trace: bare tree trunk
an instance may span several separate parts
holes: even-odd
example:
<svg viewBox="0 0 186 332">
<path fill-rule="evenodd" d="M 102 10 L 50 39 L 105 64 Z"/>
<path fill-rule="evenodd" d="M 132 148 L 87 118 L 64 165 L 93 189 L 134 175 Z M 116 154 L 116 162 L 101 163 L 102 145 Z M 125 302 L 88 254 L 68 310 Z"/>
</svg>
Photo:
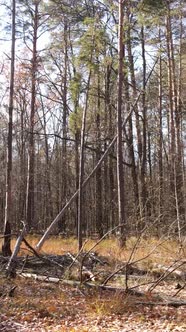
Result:
<svg viewBox="0 0 186 332">
<path fill-rule="evenodd" d="M 14 84 L 15 62 L 15 38 L 16 28 L 15 23 L 16 9 L 16 5 L 15 0 L 12 0 L 12 25 L 11 54 L 11 58 L 10 81 L 9 104 L 9 115 L 8 132 L 7 153 L 6 176 L 6 196 L 5 211 L 4 234 L 4 242 L 2 248 L 2 252 L 4 256 L 11 256 L 11 230 L 12 216 L 13 218 L 12 211 L 12 133 L 13 115 L 14 99 L 13 101 L 14 95 Z"/>
<path fill-rule="evenodd" d="M 174 101 L 173 90 L 173 74 L 172 65 L 171 42 L 171 34 L 170 30 L 171 26 L 170 17 L 169 18 L 170 14 L 168 11 L 168 14 L 166 18 L 166 32 L 167 46 L 168 68 L 168 86 L 169 106 L 170 112 L 169 119 L 170 125 L 169 123 L 170 133 L 169 135 L 170 143 L 169 145 L 170 149 L 169 153 L 170 157 L 170 163 L 169 161 L 170 167 L 170 188 L 171 202 L 171 206 L 175 206 L 171 212 L 175 214 L 176 214 L 175 201 L 174 199 L 175 195 L 175 183 L 176 183 L 174 178 L 175 176 L 175 166 L 176 144 L 175 124 L 174 109 L 174 104 L 173 99 Z"/>
<path fill-rule="evenodd" d="M 159 177 L 159 223 L 160 225 L 162 220 L 163 204 L 163 138 L 162 115 L 162 97 L 163 93 L 162 88 L 162 80 L 163 76 L 162 69 L 162 57 L 160 53 L 159 62 L 159 76 L 158 78 L 159 82 L 158 86 L 159 84 L 158 107 L 158 114 L 159 112 L 158 121 L 159 121 L 158 126 L 159 133 L 158 144 L 158 159 Z M 161 30 L 159 26 L 159 32 L 160 50 L 161 48 Z"/>
<path fill-rule="evenodd" d="M 148 208 L 147 197 L 146 175 L 147 161 L 147 117 L 146 96 L 146 67 L 145 46 L 145 41 L 144 28 L 142 25 L 141 30 L 141 43 L 142 51 L 143 71 L 143 86 L 142 103 L 142 107 L 143 125 L 142 129 L 143 133 L 142 135 L 143 139 L 142 152 L 142 157 L 140 173 L 141 189 L 142 209 L 142 218 L 146 217 Z M 142 223 L 142 228 L 144 225 L 144 223 Z"/>
<path fill-rule="evenodd" d="M 130 9 L 128 4 L 127 9 L 127 18 L 128 22 L 127 35 L 127 47 L 129 66 L 129 70 L 132 87 L 132 96 L 134 100 L 136 99 L 137 95 L 137 89 L 135 76 L 134 63 L 132 51 L 131 40 L 130 16 Z M 133 175 L 133 180 L 135 193 L 136 211 L 137 216 L 139 215 L 140 211 L 140 204 L 141 200 L 140 197 L 141 193 L 139 189 L 138 180 L 137 168 L 135 164 L 135 158 L 133 161 L 133 171 L 132 169 Z M 136 123 L 137 143 L 138 153 L 140 164 L 141 166 L 142 154 L 142 142 L 140 124 L 138 108 L 137 104 L 134 111 Z M 133 160 L 134 152 L 132 152 L 131 156 Z M 132 122 L 132 117 L 131 120 Z"/>
<path fill-rule="evenodd" d="M 178 86 L 178 96 L 177 100 L 178 104 L 177 108 L 178 110 L 178 116 L 180 119 L 180 147 L 178 153 L 180 157 L 178 160 L 180 164 L 180 182 L 178 178 L 178 183 L 181 188 L 182 192 L 182 204 L 181 209 L 182 217 L 185 221 L 186 218 L 185 198 L 185 189 L 184 191 L 185 185 L 185 172 L 184 157 L 184 153 L 183 149 L 184 145 L 183 140 L 184 142 L 183 134 L 184 136 L 183 119 L 182 113 L 183 111 L 182 93 L 183 91 L 183 70 L 184 66 L 183 61 L 183 54 L 184 36 L 183 19 L 183 15 L 181 11 L 180 16 L 180 35 L 179 56 L 179 65 Z M 180 1 L 180 5 L 183 5 L 183 1 L 181 0 Z"/>
<path fill-rule="evenodd" d="M 128 135 L 126 134 L 127 141 L 131 163 L 131 169 L 133 186 L 134 198 L 134 203 L 136 211 L 134 212 L 138 212 L 139 202 L 138 182 L 138 178 L 137 174 L 135 156 L 134 149 L 133 130 L 133 120 L 132 115 L 133 117 L 132 113 L 129 118 Z M 125 96 L 126 101 L 129 101 L 130 98 L 129 93 L 129 84 L 127 74 L 124 78 Z M 130 111 L 130 106 L 129 102 L 126 102 L 126 109 L 128 115 Z"/>
<path fill-rule="evenodd" d="M 79 156 L 79 144 L 80 136 L 79 131 L 76 127 L 75 138 L 75 166 L 76 182 L 76 190 L 78 190 L 79 186 L 79 163 L 80 165 Z M 78 199 L 77 197 L 75 204 L 76 208 L 75 224 L 76 234 L 78 238 Z M 76 126 L 77 128 L 77 125 Z"/>
<path fill-rule="evenodd" d="M 125 206 L 124 183 L 123 155 L 122 138 L 122 107 L 123 103 L 122 96 L 122 92 L 124 76 L 123 72 L 124 54 L 123 36 L 124 28 L 124 0 L 119 0 L 119 21 L 118 44 L 118 94 L 117 117 L 117 174 L 118 196 L 118 224 L 123 225 L 120 229 L 120 237 L 119 239 L 120 247 L 124 247 L 126 244 L 126 223 Z"/>
<path fill-rule="evenodd" d="M 113 222 L 114 218 L 113 199 L 113 166 L 109 164 L 113 162 L 111 157 L 108 161 L 107 158 L 104 162 L 104 180 L 103 184 L 104 200 L 104 206 L 103 217 L 105 229 L 108 231 L 109 227 L 112 227 Z M 104 116 L 104 135 L 105 139 L 104 146 L 104 151 L 106 151 L 108 143 L 108 139 L 109 137 L 113 137 L 112 122 L 112 118 L 113 112 L 111 104 L 110 96 L 111 70 L 111 66 L 112 65 L 108 64 L 105 70 L 105 97 L 104 101 L 105 105 Z M 109 205 L 109 210 L 108 208 Z"/>
<path fill-rule="evenodd" d="M 96 226 L 100 239 L 103 235 L 103 216 L 102 191 L 102 169 L 100 168 L 96 174 Z M 96 123 L 96 128 L 97 126 L 96 135 L 97 135 L 96 140 L 97 141 L 96 148 L 96 163 L 100 160 L 102 147 L 101 144 L 101 127 L 100 114 L 101 110 L 100 99 L 100 80 L 99 63 L 99 59 L 97 59 L 98 66 L 97 81 L 97 90 L 98 94 L 97 98 L 97 102 Z"/>
<path fill-rule="evenodd" d="M 111 210 L 112 211 L 108 211 L 108 207 L 107 209 L 108 221 L 109 226 L 112 228 L 114 227 L 114 214 L 115 216 L 114 209 L 114 165 L 113 160 L 110 155 L 108 162 L 108 166 L 109 186 L 109 192 L 107 183 L 105 183 L 105 195 L 109 195 L 108 200 L 109 206 Z M 114 132 L 113 127 L 113 110 L 112 108 L 110 94 L 111 96 L 111 74 L 112 68 L 111 70 L 111 65 L 108 65 L 106 71 L 106 92 L 105 90 L 106 98 L 105 100 L 106 104 L 106 112 L 108 112 L 108 135 L 109 137 L 113 137 Z M 113 152 L 113 147 L 111 152 Z"/>
<path fill-rule="evenodd" d="M 86 99 L 85 107 L 83 113 L 82 121 L 81 136 L 80 155 L 79 177 L 79 184 L 78 203 L 78 245 L 79 251 L 81 250 L 83 241 L 82 236 L 82 222 L 83 202 L 83 190 L 84 170 L 84 147 L 86 123 L 86 118 L 88 106 L 89 89 L 90 85 L 91 74 L 91 70 L 90 70 L 88 78 L 87 86 Z"/>
<path fill-rule="evenodd" d="M 76 115 L 75 126 L 75 163 L 76 185 L 76 190 L 78 190 L 79 186 L 79 168 L 80 164 L 79 155 L 79 147 L 80 135 L 80 131 L 78 127 L 77 121 L 77 117 Z M 78 238 L 78 209 L 79 211 L 78 202 L 78 198 L 77 198 L 75 203 L 76 208 L 75 225 L 76 233 Z M 75 103 L 75 112 L 77 116 L 77 112 L 79 105 L 79 92 L 76 100 Z"/>
<path fill-rule="evenodd" d="M 172 42 L 171 44 L 173 63 L 174 86 L 174 92 L 175 110 L 175 114 L 176 136 L 176 146 L 177 150 L 176 167 L 176 179 L 177 187 L 176 187 L 178 202 L 179 215 L 184 217 L 185 211 L 184 201 L 183 188 L 183 175 L 182 171 L 183 159 L 183 153 L 182 148 L 183 144 L 182 139 L 182 104 L 181 99 L 182 75 L 182 40 L 183 36 L 182 15 L 180 18 L 180 47 L 179 66 L 179 70 L 178 79 L 176 82 L 176 77 L 177 75 L 175 61 L 174 57 L 173 37 L 171 38 Z"/>
<path fill-rule="evenodd" d="M 64 82 L 62 87 L 63 91 L 62 92 L 63 110 L 62 123 L 62 135 L 64 139 L 62 142 L 62 159 L 61 163 L 62 173 L 62 198 L 65 202 L 66 201 L 67 195 L 67 181 L 68 173 L 67 166 L 68 168 L 67 157 L 67 139 L 66 141 L 67 135 L 67 115 L 68 111 L 67 98 L 67 76 L 68 56 L 68 29 L 67 20 L 65 16 L 64 18 L 64 67 L 63 72 L 64 70 L 63 82 Z M 65 215 L 60 222 L 59 220 L 58 226 L 59 232 L 66 232 L 66 220 Z"/>
<path fill-rule="evenodd" d="M 33 39 L 32 60 L 32 64 L 31 73 L 32 77 L 31 82 L 31 100 L 30 123 L 29 141 L 28 152 L 28 173 L 27 180 L 26 215 L 26 222 L 28 230 L 34 223 L 34 190 L 35 188 L 34 183 L 35 161 L 35 151 L 34 134 L 35 118 L 36 104 L 35 106 L 36 92 L 36 84 L 37 62 L 37 43 L 38 35 L 37 37 L 38 29 L 38 24 L 39 16 L 38 9 L 40 1 L 35 1 L 33 16 Z"/>
<path fill-rule="evenodd" d="M 133 187 L 134 196 L 134 200 L 135 208 L 136 206 L 138 209 L 139 204 L 138 187 L 138 181 L 136 169 L 136 164 L 135 160 L 133 136 L 133 124 L 132 113 L 129 118 L 128 134 L 126 130 L 125 133 L 128 146 L 129 151 L 129 155 L 131 162 L 131 168 Z M 125 106 L 126 104 L 125 109 L 127 114 L 129 114 L 130 110 L 130 106 L 129 99 L 130 101 L 129 87 L 128 76 L 128 72 L 124 72 L 124 81 L 125 101 L 126 99 Z M 126 20 L 127 32 L 123 32 L 123 38 L 126 39 L 130 39 L 130 27 L 129 16 L 129 12 L 127 12 L 125 19 Z M 128 44 L 128 51 L 131 52 L 130 41 L 127 40 L 126 44 Z M 123 47 L 124 57 L 125 59 L 125 44 Z"/>
<path fill-rule="evenodd" d="M 47 134 L 47 125 L 46 118 L 42 96 L 40 98 L 41 100 L 43 123 L 42 125 L 42 120 L 41 123 L 42 127 L 43 125 L 44 136 L 45 149 L 46 165 L 46 173 L 45 177 L 46 185 L 46 207 L 45 205 L 46 212 L 46 216 L 43 218 L 47 221 L 48 218 L 53 218 L 53 204 L 52 199 L 51 180 L 51 167 L 49 153 L 49 146 Z"/>
</svg>

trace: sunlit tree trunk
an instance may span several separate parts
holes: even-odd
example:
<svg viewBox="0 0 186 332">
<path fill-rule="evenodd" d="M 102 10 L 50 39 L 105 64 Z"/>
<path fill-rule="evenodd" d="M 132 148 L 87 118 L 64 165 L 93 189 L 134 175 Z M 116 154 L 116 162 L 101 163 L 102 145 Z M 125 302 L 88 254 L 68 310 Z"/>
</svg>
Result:
<svg viewBox="0 0 186 332">
<path fill-rule="evenodd" d="M 133 130 L 133 120 L 132 116 L 133 114 L 132 113 L 129 117 L 128 124 L 128 130 L 129 131 L 125 130 L 125 134 L 128 147 L 130 161 L 131 163 L 131 170 L 133 189 L 134 202 L 135 210 L 135 214 L 138 210 L 139 205 L 138 186 L 138 180 L 136 166 L 135 156 L 134 149 Z M 129 86 L 127 74 L 124 79 L 125 101 L 129 101 L 130 98 L 129 93 Z M 126 106 L 125 109 L 127 114 L 129 114 L 130 110 L 130 106 L 129 102 L 126 102 Z"/>
<path fill-rule="evenodd" d="M 123 225 L 120 228 L 120 236 L 119 241 L 120 247 L 124 247 L 126 243 L 126 238 L 127 234 L 126 225 L 125 203 L 124 184 L 124 180 L 123 157 L 123 153 L 122 130 L 122 116 L 123 102 L 122 97 L 123 83 L 124 75 L 123 71 L 124 59 L 124 46 L 123 42 L 124 22 L 124 0 L 119 0 L 119 20 L 118 43 L 118 91 L 117 96 L 118 100 L 117 111 L 117 174 L 118 196 L 118 223 Z"/>
<path fill-rule="evenodd" d="M 145 39 L 144 28 L 142 25 L 141 30 L 141 45 L 142 51 L 143 71 L 143 80 L 142 87 L 143 85 L 142 102 L 142 115 L 143 119 L 142 132 L 142 142 L 143 140 L 142 149 L 142 157 L 140 171 L 141 190 L 142 208 L 141 206 L 142 214 L 143 219 L 147 214 L 147 206 L 148 208 L 147 197 L 146 175 L 147 167 L 147 115 L 146 94 L 146 66 L 145 45 Z M 143 222 L 142 225 L 143 227 Z"/>
<path fill-rule="evenodd" d="M 106 213 L 108 217 L 108 223 L 109 227 L 113 228 L 114 226 L 114 214 L 115 216 L 114 209 L 114 165 L 113 158 L 110 156 L 108 161 L 106 159 L 104 163 L 108 162 L 108 176 L 109 181 L 106 181 L 106 178 L 105 181 L 105 194 L 108 198 L 108 203 L 110 208 L 109 212 L 107 206 L 106 209 Z M 106 80 L 105 95 L 106 111 L 108 114 L 108 132 L 107 134 L 109 138 L 113 137 L 114 132 L 113 129 L 113 118 L 114 118 L 112 105 L 111 102 L 111 76 L 112 70 L 111 65 L 107 65 L 106 72 Z M 114 153 L 114 148 L 112 148 L 110 153 Z M 109 183 L 109 188 L 108 186 Z"/>
<path fill-rule="evenodd" d="M 131 86 L 133 99 L 134 101 L 137 97 L 138 93 L 137 92 L 137 86 L 136 82 L 134 64 L 134 60 L 132 52 L 132 47 L 131 43 L 132 39 L 130 23 L 130 9 L 129 7 L 130 1 L 127 7 L 127 19 L 128 23 L 127 32 L 127 39 L 126 43 L 128 56 L 129 73 L 132 87 Z M 136 104 L 134 108 L 134 113 L 136 125 L 137 143 L 137 147 L 139 162 L 141 166 L 142 154 L 142 142 L 140 124 L 140 120 L 139 116 L 138 105 Z M 133 162 L 133 179 L 135 194 L 136 214 L 139 215 L 140 211 L 140 204 L 141 200 L 140 197 L 141 193 L 139 189 L 137 168 L 135 165 L 135 159 Z M 133 160 L 134 152 L 132 152 L 133 156 L 132 157 Z M 131 118 L 130 123 L 132 120 L 132 115 Z M 133 149 L 134 151 L 134 146 Z"/>
<path fill-rule="evenodd" d="M 176 176 L 175 169 L 176 147 L 176 140 L 175 119 L 175 110 L 174 95 L 173 88 L 174 90 L 173 77 L 173 70 L 172 66 L 173 66 L 172 56 L 173 56 L 172 52 L 171 41 L 172 35 L 170 30 L 171 28 L 170 14 L 169 5 L 168 8 L 168 12 L 166 18 L 166 34 L 167 48 L 168 80 L 168 87 L 169 109 L 169 141 L 170 139 L 169 148 L 170 148 L 169 153 L 169 158 L 170 180 L 170 192 L 172 211 L 169 211 L 175 214 L 176 214 L 175 199 L 175 174 Z"/>
<path fill-rule="evenodd" d="M 26 104 L 26 96 L 20 96 L 24 99 L 22 100 L 21 101 L 21 110 L 20 119 L 21 129 L 20 127 L 21 132 L 21 136 L 20 159 L 20 163 L 19 161 L 20 169 L 20 174 L 19 193 L 19 211 L 18 215 L 19 220 L 24 220 L 25 216 L 25 202 L 26 182 L 26 174 L 27 170 L 26 169 L 26 158 L 25 139 L 25 134 L 24 130 L 25 128 L 25 124 Z"/>
<path fill-rule="evenodd" d="M 158 90 L 158 130 L 159 134 L 158 139 L 158 159 L 159 179 L 159 222 L 160 224 L 162 220 L 163 206 L 163 130 L 163 124 L 162 115 L 163 117 L 162 110 L 162 106 L 163 108 L 162 101 L 163 90 L 162 83 L 163 76 L 162 67 L 162 55 L 160 54 L 159 59 L 159 63 Z M 160 47 L 160 51 L 161 53 L 161 29 L 159 26 L 159 35 Z"/>
<path fill-rule="evenodd" d="M 64 63 L 63 74 L 62 95 L 63 108 L 62 113 L 63 111 L 62 120 L 62 135 L 64 139 L 63 138 L 62 145 L 62 159 L 61 163 L 62 173 L 62 201 L 63 199 L 65 203 L 66 202 L 67 196 L 68 175 L 68 171 L 67 166 L 68 168 L 67 155 L 67 118 L 68 114 L 67 95 L 67 77 L 68 55 L 68 30 L 67 19 L 68 18 L 64 17 Z M 64 216 L 60 222 L 59 220 L 58 226 L 59 232 L 66 232 L 66 217 Z"/>
<path fill-rule="evenodd" d="M 84 171 L 84 146 L 85 140 L 86 120 L 88 106 L 89 92 L 89 91 L 91 75 L 91 70 L 90 70 L 88 78 L 87 86 L 86 99 L 85 105 L 83 113 L 82 121 L 81 136 L 80 155 L 79 174 L 79 184 L 78 203 L 78 246 L 79 250 L 81 250 L 83 241 L 82 235 L 83 211 L 83 191 Z"/>
<path fill-rule="evenodd" d="M 100 239 L 103 235 L 103 214 L 102 189 L 102 169 L 100 166 L 100 168 L 96 173 L 96 226 Z M 98 66 L 97 81 L 97 95 L 98 93 L 97 99 L 97 103 L 96 122 L 96 140 L 97 141 L 96 148 L 96 163 L 100 160 L 101 156 L 101 151 L 102 147 L 101 140 L 101 121 L 100 117 L 101 109 L 101 101 L 100 82 L 99 61 L 99 59 L 97 59 Z"/>
<path fill-rule="evenodd" d="M 182 15 L 180 18 L 180 48 L 179 53 L 180 51 L 178 66 L 178 76 L 177 74 L 174 51 L 173 39 L 173 35 L 171 39 L 172 41 L 171 45 L 173 62 L 174 87 L 174 94 L 175 110 L 175 114 L 176 136 L 176 147 L 177 151 L 176 166 L 176 182 L 177 184 L 176 189 L 178 201 L 179 217 L 184 216 L 185 212 L 184 200 L 183 189 L 183 167 L 182 169 L 183 163 L 183 152 L 182 145 L 183 147 L 182 136 L 182 103 L 181 99 L 182 79 L 182 64 L 181 60 L 182 54 L 182 40 L 183 36 Z M 176 80 L 177 75 L 178 79 Z"/>
<path fill-rule="evenodd" d="M 177 100 L 178 104 L 177 109 L 178 107 L 178 115 L 180 118 L 180 149 L 179 153 L 180 157 L 179 161 L 181 170 L 180 180 L 180 184 L 179 184 L 182 188 L 182 193 L 183 199 L 182 204 L 182 216 L 185 220 L 186 218 L 186 210 L 185 206 L 186 200 L 185 202 L 186 197 L 185 192 L 185 171 L 184 148 L 184 141 L 183 112 L 183 99 L 182 95 L 184 91 L 183 86 L 183 72 L 184 66 L 183 62 L 184 48 L 183 46 L 184 42 L 184 34 L 183 19 L 183 15 L 181 11 L 180 16 L 180 39 L 179 44 L 180 42 L 179 49 L 179 64 L 178 85 L 178 98 Z M 180 1 L 180 5 L 182 6 L 184 1 L 180 0 Z"/>
</svg>

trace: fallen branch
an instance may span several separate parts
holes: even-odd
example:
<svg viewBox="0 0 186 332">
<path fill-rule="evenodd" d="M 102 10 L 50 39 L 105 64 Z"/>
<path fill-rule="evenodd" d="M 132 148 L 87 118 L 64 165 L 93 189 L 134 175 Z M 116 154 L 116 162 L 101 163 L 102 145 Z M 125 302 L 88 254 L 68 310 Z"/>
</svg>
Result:
<svg viewBox="0 0 186 332">
<path fill-rule="evenodd" d="M 151 291 L 157 286 L 170 275 L 176 276 L 178 279 L 178 277 L 182 279 L 183 281 L 186 277 L 186 272 L 184 272 L 177 269 L 184 265 L 185 265 L 186 261 L 181 261 L 183 262 L 174 262 L 171 266 L 167 267 L 161 265 L 157 265 L 158 268 L 163 271 L 162 275 L 158 278 L 156 282 L 149 288 L 149 291 Z"/>
<path fill-rule="evenodd" d="M 82 269 L 82 265 L 81 262 L 78 261 L 77 256 L 75 257 L 73 257 L 73 255 L 69 253 L 68 254 L 69 256 L 72 260 L 73 264 L 77 264 L 80 269 L 80 278 L 81 282 L 84 281 L 84 282 L 90 280 L 95 281 L 95 275 L 89 270 L 88 270 L 84 265 Z M 70 268 L 72 265 L 71 263 Z"/>
<path fill-rule="evenodd" d="M 88 282 L 83 284 L 79 281 L 62 279 L 58 278 L 44 276 L 36 275 L 38 274 L 24 273 L 20 273 L 20 276 L 27 278 L 32 278 L 39 281 L 55 283 L 60 283 L 76 287 L 86 287 L 95 289 L 99 291 L 100 290 L 109 291 L 114 292 L 120 294 L 124 294 L 132 296 L 139 298 L 140 297 L 146 297 L 146 294 L 142 292 L 129 289 L 127 289 L 116 287 L 100 285 L 93 284 Z M 186 306 L 186 301 L 180 299 L 180 300 L 170 298 L 166 299 L 163 298 L 158 295 L 154 296 L 155 300 L 157 297 L 157 302 L 155 301 L 135 301 L 136 306 L 137 305 L 158 306 L 174 306 L 172 307 Z"/>
<path fill-rule="evenodd" d="M 135 304 L 140 305 L 155 306 L 165 306 L 168 307 L 166 306 L 170 307 L 171 306 L 176 308 L 182 306 L 186 306 L 186 301 L 178 301 L 162 302 L 148 302 L 138 301 L 136 302 L 135 303 Z"/>
<path fill-rule="evenodd" d="M 117 287 L 108 286 L 93 284 L 95 283 L 86 282 L 82 284 L 81 281 L 64 279 L 46 276 L 43 276 L 32 273 L 20 273 L 19 275 L 26 278 L 32 278 L 35 280 L 46 282 L 59 283 L 59 282 L 63 284 L 74 286 L 82 287 L 84 286 L 88 288 L 91 288 L 99 290 L 104 290 L 121 293 L 125 293 L 139 297 L 144 296 L 144 295 L 142 292 L 138 291 L 134 291 L 129 289 L 127 290 L 123 288 Z"/>
<path fill-rule="evenodd" d="M 1 234 L 0 239 L 3 239 L 7 237 L 12 237 L 18 235 L 15 233 L 11 233 L 9 234 L 2 235 Z"/>
<path fill-rule="evenodd" d="M 28 278 L 32 278 L 32 279 L 45 282 L 58 283 L 59 283 L 60 280 L 61 282 L 61 279 L 55 277 L 43 276 L 32 273 L 22 273 L 22 271 L 19 275 L 22 277 Z"/>
<path fill-rule="evenodd" d="M 96 243 L 96 244 L 93 245 L 85 254 L 83 258 L 81 263 L 80 274 L 80 279 L 82 283 L 82 278 L 83 264 L 85 260 L 86 257 L 90 254 L 92 250 L 94 250 L 96 246 L 97 246 L 110 234 L 117 229 L 122 227 L 123 225 L 121 224 L 119 225 L 118 225 L 113 228 L 103 235 Z"/>
</svg>

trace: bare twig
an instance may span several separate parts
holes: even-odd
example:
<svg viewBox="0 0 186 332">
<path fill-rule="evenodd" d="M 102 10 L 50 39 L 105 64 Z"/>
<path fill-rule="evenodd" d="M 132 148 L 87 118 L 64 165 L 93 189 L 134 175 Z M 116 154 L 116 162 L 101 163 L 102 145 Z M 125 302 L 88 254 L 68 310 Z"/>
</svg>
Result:
<svg viewBox="0 0 186 332">
<path fill-rule="evenodd" d="M 112 229 L 110 230 L 101 237 L 102 238 L 98 240 L 85 254 L 82 260 L 81 264 L 80 273 L 80 278 L 82 282 L 82 278 L 83 264 L 85 259 L 94 248 L 95 250 L 95 246 L 96 248 L 108 235 L 113 232 L 117 229 L 123 226 L 121 223 L 120 225 L 118 225 Z"/>
<path fill-rule="evenodd" d="M 183 261 L 177 265 L 175 264 L 178 262 L 175 262 L 168 267 L 167 268 L 166 270 L 154 284 L 149 288 L 149 292 L 152 292 L 155 288 L 156 287 L 160 284 L 160 282 L 164 280 L 176 270 L 180 267 L 184 265 L 186 262 L 186 261 Z"/>
</svg>

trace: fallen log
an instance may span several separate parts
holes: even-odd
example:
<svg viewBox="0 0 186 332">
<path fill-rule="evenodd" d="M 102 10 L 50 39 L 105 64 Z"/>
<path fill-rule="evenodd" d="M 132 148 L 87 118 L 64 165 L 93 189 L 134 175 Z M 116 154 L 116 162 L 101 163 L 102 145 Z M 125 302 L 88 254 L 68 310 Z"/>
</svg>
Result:
<svg viewBox="0 0 186 332">
<path fill-rule="evenodd" d="M 28 278 L 32 278 L 32 279 L 45 282 L 58 283 L 62 280 L 61 279 L 56 277 L 44 276 L 39 275 L 32 273 L 26 273 L 22 272 L 22 273 L 17 274 L 22 277 Z"/>
<path fill-rule="evenodd" d="M 122 293 L 127 295 L 132 296 L 139 298 L 146 298 L 146 294 L 142 292 L 130 289 L 126 289 L 122 288 L 103 285 L 98 285 L 88 282 L 83 283 L 83 284 L 79 281 L 73 280 L 69 280 L 52 277 L 44 276 L 39 275 L 30 273 L 20 273 L 19 275 L 22 277 L 28 278 L 32 278 L 39 281 L 55 283 L 57 284 L 60 283 L 76 287 L 86 287 L 94 289 L 99 291 L 100 290 L 109 291 L 117 293 L 122 294 Z M 175 307 L 186 306 L 186 301 L 169 297 L 164 298 L 157 294 L 154 294 L 153 297 L 154 301 L 135 301 L 136 306 L 137 305 L 158 306 L 170 306 Z"/>
</svg>

